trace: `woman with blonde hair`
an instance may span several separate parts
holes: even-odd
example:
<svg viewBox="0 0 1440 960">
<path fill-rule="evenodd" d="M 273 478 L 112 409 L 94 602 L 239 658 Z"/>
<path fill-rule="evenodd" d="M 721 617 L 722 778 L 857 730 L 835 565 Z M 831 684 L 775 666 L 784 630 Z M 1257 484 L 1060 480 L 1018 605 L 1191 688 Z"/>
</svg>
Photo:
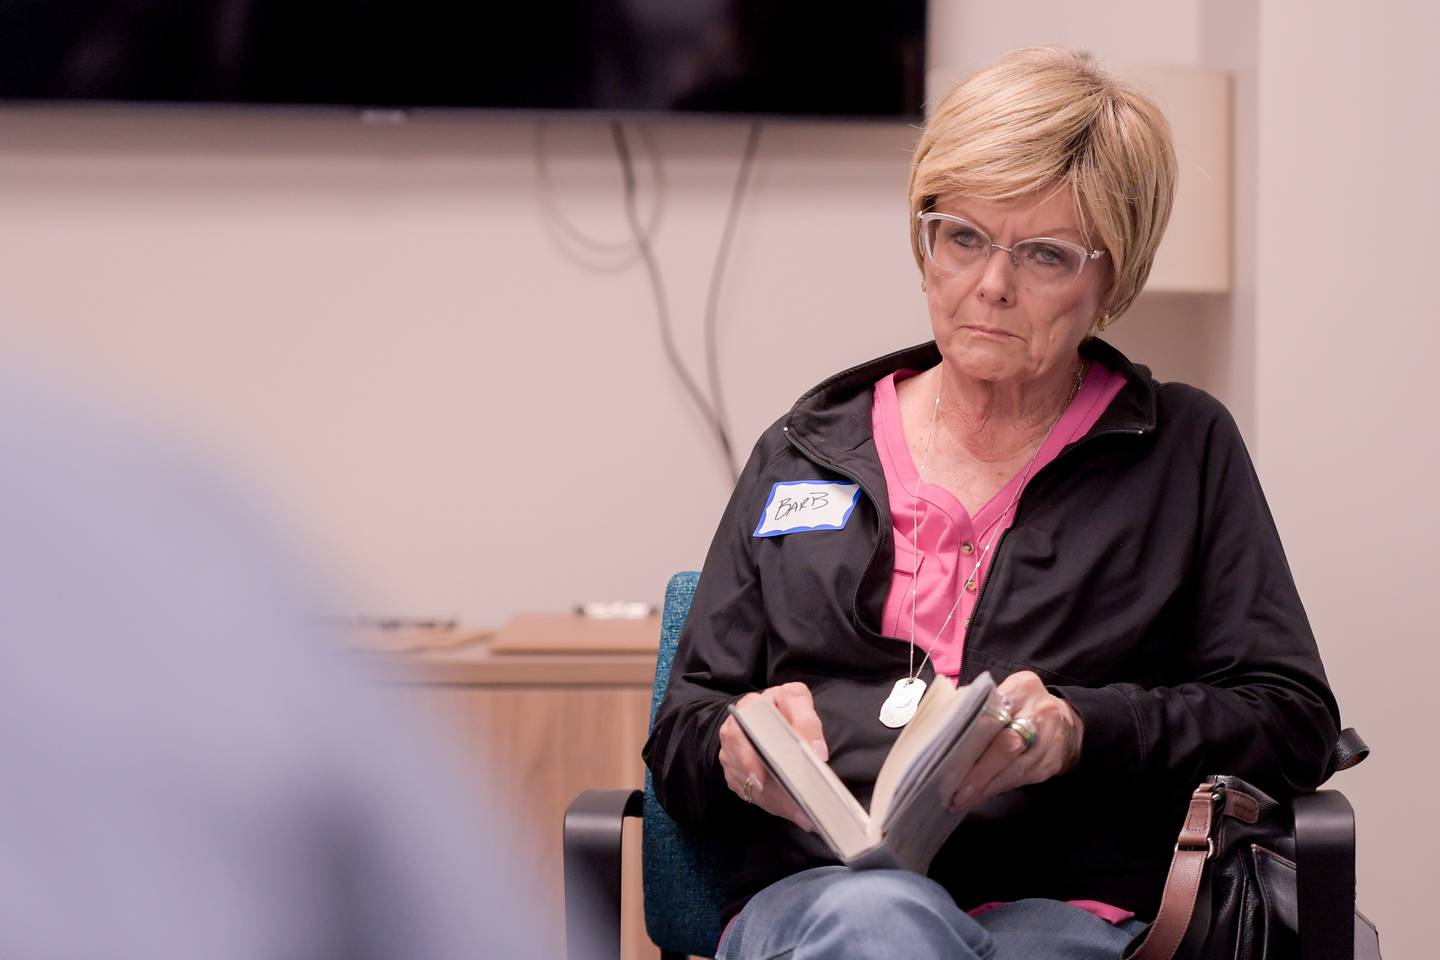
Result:
<svg viewBox="0 0 1440 960">
<path fill-rule="evenodd" d="M 1154 915 L 1187 798 L 1205 774 L 1235 773 L 1280 799 L 1317 786 L 1338 731 L 1338 713 L 1268 509 L 1234 421 L 1216 399 L 1185 384 L 1160 382 L 1095 335 L 1120 318 L 1143 288 L 1170 213 L 1177 169 L 1166 120 L 1150 100 L 1071 52 L 1030 48 L 1010 54 L 961 83 L 938 103 L 915 150 L 910 181 L 910 236 L 935 340 L 841 372 L 808 392 L 756 444 L 713 541 L 645 756 L 660 801 L 678 822 L 715 835 L 735 854 L 721 957 L 1116 957 Z M 967 683 L 986 670 L 996 678 L 1013 719 L 955 791 L 951 806 L 969 813 L 924 875 L 839 867 L 726 713 L 729 704 L 768 697 L 863 803 L 918 691 L 935 682 Z M 777 492 L 791 494 L 789 511 L 770 510 Z"/>
</svg>

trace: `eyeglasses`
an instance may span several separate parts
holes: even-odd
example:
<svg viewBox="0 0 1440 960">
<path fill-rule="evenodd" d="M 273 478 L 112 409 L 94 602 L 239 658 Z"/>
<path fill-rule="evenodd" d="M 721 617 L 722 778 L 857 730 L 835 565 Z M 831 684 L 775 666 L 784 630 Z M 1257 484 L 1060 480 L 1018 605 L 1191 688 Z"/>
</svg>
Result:
<svg viewBox="0 0 1440 960">
<path fill-rule="evenodd" d="M 957 273 L 967 272 L 985 263 L 996 248 L 1008 254 L 1018 278 L 1033 291 L 1052 291 L 1063 287 L 1077 279 L 1087 263 L 1104 255 L 1104 250 L 1091 250 L 1069 241 L 1045 237 L 1022 240 L 1008 247 L 994 242 L 982 228 L 962 218 L 937 212 L 921 212 L 918 218 L 925 257 L 940 268 Z"/>
</svg>

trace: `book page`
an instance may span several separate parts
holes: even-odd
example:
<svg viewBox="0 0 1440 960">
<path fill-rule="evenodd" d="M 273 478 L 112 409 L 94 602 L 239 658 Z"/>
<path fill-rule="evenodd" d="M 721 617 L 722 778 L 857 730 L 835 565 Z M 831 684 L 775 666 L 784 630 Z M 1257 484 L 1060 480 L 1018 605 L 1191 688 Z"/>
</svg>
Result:
<svg viewBox="0 0 1440 960">
<path fill-rule="evenodd" d="M 924 778 L 947 753 L 990 697 L 996 685 L 987 671 L 966 687 L 954 688 L 944 678 L 936 678 L 925 693 L 915 715 L 897 740 L 878 774 L 871 805 L 872 832 L 878 832 L 898 798 L 903 798 L 912 785 Z"/>
<path fill-rule="evenodd" d="M 947 803 L 963 778 L 1004 727 L 992 710 L 982 706 L 956 739 L 941 737 L 936 744 L 947 744 L 923 770 L 918 765 L 910 770 L 897 788 L 881 827 L 884 843 L 907 869 L 924 872 L 935 855 L 968 811 L 951 812 Z M 998 707 L 998 696 L 992 692 L 988 701 Z"/>
<path fill-rule="evenodd" d="M 821 760 L 769 700 L 759 697 L 741 706 L 731 706 L 730 711 L 765 762 L 775 782 L 774 788 L 784 787 L 806 813 L 822 836 L 840 858 L 847 861 L 860 855 L 878 842 L 878 832 L 872 830 L 869 816 L 828 764 Z"/>
</svg>

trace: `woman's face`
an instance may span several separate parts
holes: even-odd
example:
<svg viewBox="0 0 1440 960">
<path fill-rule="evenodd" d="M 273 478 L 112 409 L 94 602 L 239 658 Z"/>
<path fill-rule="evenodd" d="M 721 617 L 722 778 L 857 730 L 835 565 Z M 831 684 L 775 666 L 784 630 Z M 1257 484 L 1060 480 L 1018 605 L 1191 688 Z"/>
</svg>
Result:
<svg viewBox="0 0 1440 960">
<path fill-rule="evenodd" d="M 946 363 L 973 378 L 999 384 L 1018 384 L 1046 379 L 1059 368 L 1072 368 L 1079 345 L 1102 310 L 1110 274 L 1107 257 L 1089 261 L 1077 276 L 1042 291 L 1026 282 L 1005 252 L 997 249 L 987 258 L 959 272 L 946 269 L 925 258 L 925 285 L 934 337 Z M 941 201 L 935 211 L 963 218 L 981 228 L 996 243 L 1009 247 L 1025 239 L 1046 237 L 1070 241 L 1088 249 L 1091 245 L 1080 231 L 1070 190 L 1049 190 L 1017 202 L 999 204 L 958 197 Z"/>
</svg>

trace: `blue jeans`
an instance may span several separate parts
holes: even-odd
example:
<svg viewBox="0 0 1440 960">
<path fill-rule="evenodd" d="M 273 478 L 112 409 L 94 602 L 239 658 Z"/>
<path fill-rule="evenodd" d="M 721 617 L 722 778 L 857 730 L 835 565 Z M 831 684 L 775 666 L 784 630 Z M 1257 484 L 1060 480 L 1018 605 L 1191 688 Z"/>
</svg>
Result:
<svg viewBox="0 0 1440 960">
<path fill-rule="evenodd" d="M 973 918 L 960 909 L 943 887 L 928 878 L 900 870 L 854 871 L 840 865 L 806 870 L 774 883 L 757 894 L 734 920 L 719 946 L 716 960 L 835 960 L 839 958 L 942 960 L 1116 960 L 1132 937 L 1146 926 L 1136 919 L 1115 925 L 1062 901 L 1029 899 L 993 908 Z"/>
</svg>

